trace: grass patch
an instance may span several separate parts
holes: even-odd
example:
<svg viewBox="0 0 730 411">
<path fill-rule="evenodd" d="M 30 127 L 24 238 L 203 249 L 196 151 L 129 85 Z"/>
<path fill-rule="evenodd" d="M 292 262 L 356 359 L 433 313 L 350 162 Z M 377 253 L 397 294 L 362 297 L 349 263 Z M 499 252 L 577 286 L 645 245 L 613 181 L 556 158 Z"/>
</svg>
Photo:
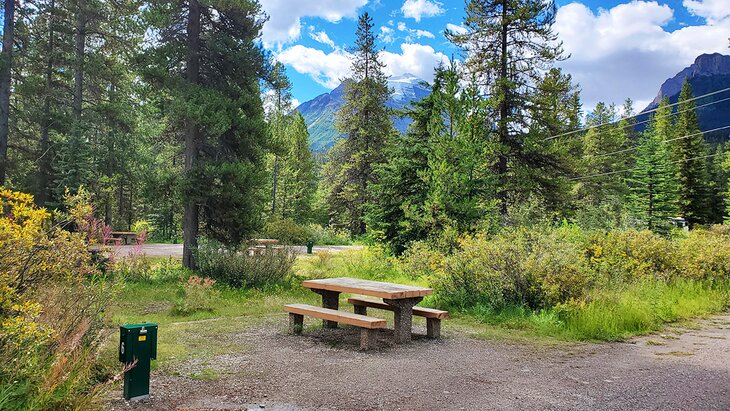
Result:
<svg viewBox="0 0 730 411">
<path fill-rule="evenodd" d="M 220 375 L 217 371 L 210 368 L 205 368 L 199 373 L 194 373 L 189 376 L 193 379 L 212 381 L 220 379 Z"/>
<path fill-rule="evenodd" d="M 658 281 L 647 281 L 616 288 L 612 290 L 594 291 L 589 297 L 588 302 L 561 305 L 554 309 L 535 311 L 519 306 L 510 306 L 496 311 L 486 307 L 479 306 L 464 312 L 464 314 L 492 327 L 504 330 L 516 331 L 536 337 L 552 337 L 563 340 L 600 341 L 620 341 L 632 336 L 650 333 L 662 329 L 666 324 L 677 322 L 684 324 L 687 320 L 722 311 L 728 304 L 728 287 L 715 287 L 689 280 L 678 280 L 669 284 Z M 498 336 L 502 334 L 499 330 L 489 330 L 487 334 Z M 662 338 L 677 338 L 662 335 Z"/>
</svg>

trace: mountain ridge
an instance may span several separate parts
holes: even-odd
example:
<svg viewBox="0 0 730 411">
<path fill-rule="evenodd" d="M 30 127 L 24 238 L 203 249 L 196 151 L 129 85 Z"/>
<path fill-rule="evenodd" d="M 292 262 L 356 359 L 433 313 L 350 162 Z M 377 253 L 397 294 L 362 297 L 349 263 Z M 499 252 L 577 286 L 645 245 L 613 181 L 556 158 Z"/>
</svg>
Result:
<svg viewBox="0 0 730 411">
<path fill-rule="evenodd" d="M 330 92 L 322 94 L 308 101 L 301 104 L 296 108 L 302 115 L 308 127 L 310 135 L 310 146 L 313 152 L 322 152 L 327 150 L 339 139 L 344 136 L 336 130 L 336 114 L 343 105 L 346 88 L 346 80 Z M 410 73 L 406 73 L 402 75 L 391 77 L 387 82 L 393 93 L 386 102 L 386 107 L 398 110 L 406 108 L 414 101 L 419 101 L 430 94 L 430 88 L 424 85 L 425 81 Z M 411 122 L 410 118 L 401 118 L 394 115 L 393 119 L 394 127 L 404 134 Z"/>
</svg>

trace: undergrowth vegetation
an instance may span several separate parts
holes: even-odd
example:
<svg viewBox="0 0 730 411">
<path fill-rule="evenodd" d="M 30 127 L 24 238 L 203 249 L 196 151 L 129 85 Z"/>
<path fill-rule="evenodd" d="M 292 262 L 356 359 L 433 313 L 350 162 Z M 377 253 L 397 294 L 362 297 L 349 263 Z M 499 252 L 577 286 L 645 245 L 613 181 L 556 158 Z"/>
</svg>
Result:
<svg viewBox="0 0 730 411">
<path fill-rule="evenodd" d="M 730 302 L 730 238 L 727 227 L 720 226 L 679 234 L 677 238 L 667 239 L 647 231 L 626 230 L 601 232 L 583 230 L 575 226 L 566 225 L 556 228 L 508 230 L 493 236 L 478 235 L 462 238 L 453 253 L 444 253 L 425 244 L 415 245 L 402 259 L 401 267 L 413 276 L 427 276 L 435 291 L 435 304 L 452 310 L 470 313 L 485 322 L 510 326 L 533 327 L 551 334 L 580 339 L 615 340 L 658 329 L 664 323 L 702 315 L 724 309 Z"/>
</svg>

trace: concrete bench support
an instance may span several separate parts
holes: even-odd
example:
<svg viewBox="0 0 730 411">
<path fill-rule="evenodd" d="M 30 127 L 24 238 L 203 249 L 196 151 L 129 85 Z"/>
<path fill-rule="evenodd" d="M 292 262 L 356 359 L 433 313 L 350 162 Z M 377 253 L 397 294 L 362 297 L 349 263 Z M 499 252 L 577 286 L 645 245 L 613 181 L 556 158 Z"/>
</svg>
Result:
<svg viewBox="0 0 730 411">
<path fill-rule="evenodd" d="M 299 334 L 302 332 L 304 316 L 309 316 L 314 318 L 318 318 L 335 323 L 341 323 L 355 326 L 360 328 L 360 349 L 364 350 L 368 350 L 375 347 L 377 340 L 377 330 L 386 327 L 386 320 L 377 318 L 324 308 L 303 304 L 292 304 L 284 306 L 284 310 L 289 313 L 289 332 L 292 334 Z"/>
<path fill-rule="evenodd" d="M 407 320 L 403 318 L 403 308 L 396 307 L 397 301 L 406 301 L 414 299 L 398 300 L 384 300 L 382 301 L 375 299 L 363 297 L 351 297 L 347 301 L 354 305 L 354 312 L 361 315 L 367 315 L 367 307 L 393 311 L 396 313 L 395 318 L 396 326 L 395 328 L 397 337 L 398 335 L 399 324 L 403 334 L 407 332 L 410 340 L 411 321 L 410 316 Z M 427 338 L 440 338 L 441 319 L 448 318 L 448 312 L 446 311 L 423 307 L 411 306 L 412 315 L 424 317 L 427 319 Z M 397 310 L 401 311 L 400 316 Z M 416 302 L 420 302 L 420 297 Z M 404 338 L 401 334 L 399 338 Z M 398 336 L 395 340 L 398 341 Z"/>
</svg>

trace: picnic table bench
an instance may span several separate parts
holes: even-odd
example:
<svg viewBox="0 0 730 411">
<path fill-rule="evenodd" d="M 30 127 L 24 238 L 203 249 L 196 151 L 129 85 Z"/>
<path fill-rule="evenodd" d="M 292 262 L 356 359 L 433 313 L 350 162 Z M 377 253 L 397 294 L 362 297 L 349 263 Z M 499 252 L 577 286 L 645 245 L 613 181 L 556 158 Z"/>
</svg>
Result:
<svg viewBox="0 0 730 411">
<path fill-rule="evenodd" d="M 303 327 L 303 316 L 308 316 L 355 326 L 361 328 L 360 347 L 363 350 L 367 350 L 375 344 L 376 340 L 376 334 L 377 329 L 386 328 L 386 320 L 373 317 L 313 306 L 305 304 L 291 304 L 285 306 L 285 310 L 289 313 L 289 325 L 290 333 L 295 334 L 300 334 Z"/>
<path fill-rule="evenodd" d="M 423 316 L 427 318 L 427 333 L 429 337 L 437 338 L 440 334 L 440 320 L 447 317 L 448 312 L 414 306 L 426 296 L 431 294 L 432 290 L 428 288 L 344 277 L 335 278 L 303 281 L 302 285 L 321 295 L 322 299 L 322 308 L 295 304 L 285 306 L 285 310 L 292 314 L 295 309 L 295 314 L 301 316 L 305 315 L 322 319 L 325 328 L 336 328 L 339 323 L 358 326 L 364 329 L 374 329 L 383 328 L 382 323 L 372 321 L 380 319 L 367 316 L 365 310 L 367 306 L 374 308 L 386 309 L 394 313 L 394 338 L 396 343 L 405 343 L 411 340 L 412 322 L 412 315 Z M 382 298 L 378 300 L 359 298 L 352 298 L 347 301 L 355 305 L 355 314 L 339 311 L 339 296 L 342 292 Z M 363 330 L 361 336 L 361 347 L 371 347 L 372 331 L 366 337 Z M 289 316 L 294 331 L 302 324 L 303 318 Z M 367 326 L 370 324 L 377 324 L 377 326 Z"/>
</svg>

